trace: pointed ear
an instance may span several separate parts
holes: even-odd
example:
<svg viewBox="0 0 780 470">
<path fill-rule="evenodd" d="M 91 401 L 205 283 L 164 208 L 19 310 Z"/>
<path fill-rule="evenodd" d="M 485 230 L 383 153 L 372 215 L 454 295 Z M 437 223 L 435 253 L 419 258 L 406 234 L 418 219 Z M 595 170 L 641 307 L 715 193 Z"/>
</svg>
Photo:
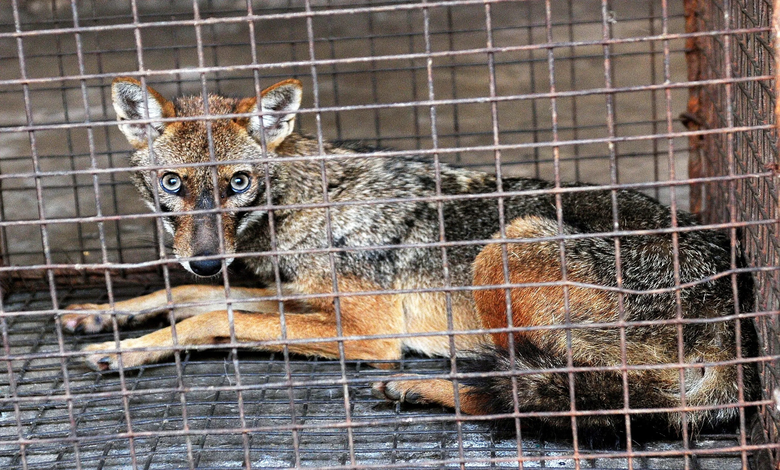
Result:
<svg viewBox="0 0 780 470">
<path fill-rule="evenodd" d="M 137 79 L 126 77 L 117 77 L 112 84 L 112 95 L 113 105 L 119 121 L 130 121 L 142 119 L 154 119 L 175 117 L 174 104 L 165 99 L 156 91 L 148 86 L 145 93 L 141 84 Z M 147 147 L 150 136 L 153 141 L 162 133 L 165 127 L 165 123 L 152 121 L 150 124 L 125 122 L 118 125 L 119 129 L 123 132 L 130 144 L 137 148 Z"/>
<path fill-rule="evenodd" d="M 246 124 L 247 130 L 252 137 L 259 142 L 262 140 L 261 133 L 265 134 L 266 147 L 269 151 L 273 151 L 293 130 L 296 113 L 300 106 L 302 95 L 302 83 L 296 79 L 289 79 L 278 83 L 262 91 L 261 107 L 262 119 L 256 115 L 250 117 Z M 239 103 L 239 112 L 258 112 L 256 98 L 248 98 Z"/>
</svg>

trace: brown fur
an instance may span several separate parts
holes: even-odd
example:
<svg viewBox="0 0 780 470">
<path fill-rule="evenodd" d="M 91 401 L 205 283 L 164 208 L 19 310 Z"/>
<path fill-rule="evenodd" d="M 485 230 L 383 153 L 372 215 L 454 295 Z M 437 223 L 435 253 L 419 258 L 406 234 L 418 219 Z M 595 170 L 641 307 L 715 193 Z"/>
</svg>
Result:
<svg viewBox="0 0 780 470">
<path fill-rule="evenodd" d="M 650 198 L 632 191 L 617 191 L 618 219 L 613 221 L 612 192 L 595 190 L 561 194 L 563 220 L 560 226 L 552 193 L 504 197 L 507 238 L 519 241 L 447 247 L 446 271 L 441 249 L 427 244 L 439 241 L 442 228 L 447 241 L 485 240 L 499 231 L 497 200 L 465 198 L 436 205 L 419 199 L 439 195 L 471 195 L 496 191 L 493 175 L 440 165 L 437 185 L 432 164 L 412 157 L 379 158 L 360 154 L 371 150 L 349 143 L 319 142 L 291 131 L 302 91 L 299 81 L 287 80 L 264 90 L 259 104 L 256 96 L 240 100 L 218 96 L 181 98 L 171 103 L 132 79 L 118 78 L 113 85 L 114 106 L 121 121 L 118 125 L 133 146 L 134 183 L 149 206 L 157 210 L 173 241 L 173 252 L 187 269 L 201 276 L 217 275 L 240 252 L 259 253 L 241 260 L 260 283 L 274 281 L 276 268 L 285 281 L 284 295 L 307 294 L 305 299 L 284 303 L 283 322 L 272 289 L 231 288 L 231 314 L 222 287 L 185 286 L 114 304 L 120 327 L 171 310 L 177 325 L 166 328 L 139 338 L 87 346 L 86 364 L 100 370 L 141 365 L 169 357 L 175 349 L 208 344 L 226 344 L 278 351 L 286 344 L 291 352 L 330 358 L 344 357 L 371 361 L 398 360 L 405 349 L 428 355 L 450 356 L 453 340 L 460 371 L 479 373 L 459 381 L 399 377 L 374 386 L 376 394 L 394 400 L 454 406 L 457 389 L 462 412 L 475 414 L 602 409 L 618 410 L 616 416 L 581 418 L 584 427 L 616 426 L 621 418 L 627 381 L 629 408 L 679 408 L 684 388 L 687 404 L 722 407 L 711 411 L 688 412 L 688 422 L 696 429 L 735 418 L 737 369 L 734 365 L 696 365 L 734 359 L 737 353 L 733 322 L 718 321 L 719 317 L 750 308 L 750 284 L 740 277 L 741 305 L 735 307 L 730 278 L 694 282 L 730 269 L 730 246 L 721 233 L 691 231 L 678 233 L 679 282 L 693 284 L 679 293 L 682 318 L 712 321 L 681 326 L 682 339 L 678 336 L 676 295 L 672 292 L 651 295 L 619 294 L 606 288 L 618 288 L 614 239 L 596 236 L 549 240 L 562 235 L 611 232 L 616 222 L 621 230 L 645 231 L 671 227 L 672 212 Z M 675 288 L 672 236 L 662 234 L 621 236 L 622 287 L 635 291 Z M 110 305 L 71 305 L 74 312 L 61 317 L 66 331 L 96 332 L 112 328 Z M 554 189 L 552 182 L 510 177 L 502 182 L 506 191 L 518 192 Z M 647 413 L 649 418 L 679 432 L 683 422 L 682 413 Z M 229 119 L 163 121 L 206 114 L 249 114 Z M 569 362 L 587 370 L 573 374 L 575 402 L 570 403 L 570 376 L 563 371 Z M 753 393 L 754 369 L 744 365 L 745 395 Z M 645 364 L 666 366 L 658 369 L 620 371 L 620 367 Z M 694 225 L 691 216 L 682 212 L 675 215 L 679 226 Z M 678 352 L 680 339 L 686 365 L 681 383 Z M 291 206 L 325 202 L 324 187 L 332 208 Z M 162 186 L 163 176 L 173 174 L 179 187 Z M 321 155 L 321 149 L 332 158 L 322 161 L 291 158 Z M 753 342 L 745 336 L 742 355 L 749 355 Z M 509 289 L 510 314 L 505 283 L 525 285 Z M 264 251 L 277 250 L 275 265 Z M 652 326 L 630 324 L 651 320 L 660 323 Z M 273 210 L 274 233 L 270 231 L 269 210 Z M 151 164 L 170 170 L 146 171 Z M 375 203 L 382 199 L 399 199 L 397 203 Z M 566 419 L 547 422 L 566 427 Z"/>
<path fill-rule="evenodd" d="M 585 320 L 593 322 L 616 322 L 617 303 L 616 295 L 592 288 L 572 287 L 565 288 L 560 285 L 544 285 L 511 289 L 512 325 L 516 327 L 529 327 L 559 324 L 564 321 L 565 301 L 568 297 L 568 307 L 572 315 L 570 319 L 571 323 L 579 323 Z M 556 241 L 515 244 L 506 246 L 509 276 L 509 284 L 553 283 L 561 281 L 563 277 L 560 260 L 560 247 Z M 487 245 L 476 258 L 474 268 L 474 284 L 478 286 L 504 285 L 502 245 Z M 507 324 L 505 289 L 488 289 L 474 292 L 479 314 L 485 328 L 505 328 Z M 506 229 L 506 237 L 511 238 L 539 238 L 551 235 L 537 229 L 538 217 L 514 220 Z M 588 273 L 588 267 L 574 263 L 567 263 L 567 281 L 597 285 L 599 281 Z M 519 333 L 536 338 L 553 334 L 564 336 L 559 332 L 538 329 Z M 508 347 L 507 333 L 493 333 L 493 342 L 503 348 Z"/>
</svg>

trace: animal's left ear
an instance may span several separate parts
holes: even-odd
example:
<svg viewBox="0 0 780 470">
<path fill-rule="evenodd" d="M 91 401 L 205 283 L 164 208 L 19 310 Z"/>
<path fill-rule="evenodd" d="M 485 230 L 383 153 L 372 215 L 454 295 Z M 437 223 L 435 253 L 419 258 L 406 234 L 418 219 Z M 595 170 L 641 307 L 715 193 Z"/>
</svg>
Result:
<svg viewBox="0 0 780 470">
<path fill-rule="evenodd" d="M 246 124 L 247 130 L 254 139 L 261 142 L 263 132 L 265 134 L 266 148 L 272 152 L 293 130 L 296 113 L 300 106 L 302 95 L 302 83 L 296 79 L 289 79 L 278 83 L 262 91 L 261 107 L 262 119 L 256 115 L 250 117 Z M 239 106 L 239 112 L 258 113 L 256 98 L 246 98 Z"/>
</svg>

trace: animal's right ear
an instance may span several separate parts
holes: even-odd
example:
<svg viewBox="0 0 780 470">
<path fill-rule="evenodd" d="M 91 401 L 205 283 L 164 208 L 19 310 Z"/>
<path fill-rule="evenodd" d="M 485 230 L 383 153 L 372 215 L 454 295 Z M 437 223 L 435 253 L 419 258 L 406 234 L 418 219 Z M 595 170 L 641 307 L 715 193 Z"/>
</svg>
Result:
<svg viewBox="0 0 780 470">
<path fill-rule="evenodd" d="M 131 121 L 143 119 L 154 119 L 175 117 L 175 110 L 173 104 L 149 86 L 145 92 L 140 82 L 134 78 L 126 77 L 117 77 L 112 84 L 112 95 L 113 105 L 119 121 Z M 139 149 L 147 146 L 150 138 L 153 140 L 163 133 L 166 123 L 152 121 L 150 124 L 142 123 L 124 122 L 117 125 L 132 146 Z"/>
</svg>

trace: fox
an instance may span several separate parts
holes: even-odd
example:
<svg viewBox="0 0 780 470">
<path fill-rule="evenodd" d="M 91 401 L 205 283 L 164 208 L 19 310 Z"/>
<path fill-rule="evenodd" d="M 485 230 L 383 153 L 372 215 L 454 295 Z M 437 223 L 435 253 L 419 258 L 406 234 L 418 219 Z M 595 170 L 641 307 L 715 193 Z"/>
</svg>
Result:
<svg viewBox="0 0 780 470">
<path fill-rule="evenodd" d="M 621 430 L 628 418 L 679 434 L 685 428 L 695 431 L 732 423 L 756 391 L 757 372 L 746 359 L 755 353 L 750 323 L 737 314 L 751 310 L 751 276 L 730 273 L 737 258 L 726 233 L 699 229 L 693 214 L 669 208 L 639 191 L 517 177 L 498 176 L 398 152 L 382 155 L 379 149 L 356 142 L 319 139 L 294 130 L 303 95 L 303 82 L 291 78 L 264 89 L 259 97 L 185 96 L 170 101 L 132 77 L 119 77 L 112 82 L 112 100 L 120 129 L 132 147 L 133 182 L 146 204 L 159 215 L 176 258 L 185 269 L 199 278 L 215 277 L 241 262 L 249 288 L 200 285 L 184 285 L 112 304 L 72 304 L 60 318 L 64 331 L 86 334 L 133 326 L 161 314 L 171 314 L 176 324 L 136 338 L 86 345 L 84 362 L 96 371 L 111 371 L 162 361 L 179 349 L 216 344 L 334 359 L 363 360 L 381 367 L 409 353 L 456 358 L 458 376 L 392 375 L 372 384 L 372 393 L 384 400 L 427 406 L 444 406 L 474 416 L 531 417 L 555 429 L 570 429 L 574 411 L 579 430 Z"/>
</svg>

